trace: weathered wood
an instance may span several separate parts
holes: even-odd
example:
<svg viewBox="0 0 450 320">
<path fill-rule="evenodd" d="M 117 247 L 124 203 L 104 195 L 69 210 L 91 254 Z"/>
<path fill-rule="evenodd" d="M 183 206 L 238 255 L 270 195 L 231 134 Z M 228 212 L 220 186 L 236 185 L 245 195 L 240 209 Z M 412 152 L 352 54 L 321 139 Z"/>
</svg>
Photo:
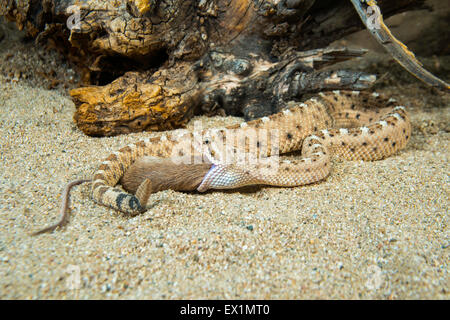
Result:
<svg viewBox="0 0 450 320">
<path fill-rule="evenodd" d="M 94 136 L 108 136 L 146 130 L 164 130 L 173 129 L 184 125 L 192 116 L 200 94 L 195 75 L 189 72 L 189 66 L 185 63 L 173 68 L 160 70 L 153 74 L 146 72 L 130 72 L 107 85 L 84 87 L 73 89 L 70 93 L 77 107 L 74 118 L 80 129 L 86 134 Z"/>
<path fill-rule="evenodd" d="M 326 46 L 331 42 L 364 27 L 349 1 L 313 0 L 175 0 L 170 2 L 154 0 L 84 0 L 0 0 L 0 14 L 16 22 L 19 28 L 24 28 L 41 43 L 48 38 L 58 39 L 64 54 L 79 67 L 87 86 L 70 92 L 77 108 L 74 119 L 81 130 L 90 135 L 112 135 L 137 131 L 170 129 L 184 125 L 199 107 L 201 112 L 208 113 L 221 111 L 232 115 L 243 115 L 249 119 L 277 112 L 291 99 L 322 89 L 359 89 L 368 87 L 374 78 L 364 74 L 347 71 L 336 73 L 322 73 L 322 66 L 363 54 L 344 50 L 323 50 L 300 52 L 309 49 Z M 386 17 L 396 13 L 421 7 L 424 0 L 378 1 Z M 79 12 L 69 8 L 76 4 Z"/>
<path fill-rule="evenodd" d="M 31 35 L 35 36 L 59 24 L 66 26 L 68 18 L 76 14 L 75 8 L 80 8 L 80 27 L 70 30 L 70 43 L 93 56 L 88 62 L 93 62 L 100 56 L 117 54 L 149 65 L 147 58 L 164 50 L 171 59 L 197 59 L 212 48 L 229 46 L 241 51 L 250 47 L 260 52 L 262 48 L 270 50 L 273 42 L 283 42 L 302 50 L 324 47 L 333 41 L 364 27 L 349 1 L 317 0 L 294 0 L 286 1 L 264 0 L 234 0 L 230 1 L 218 0 L 177 0 L 169 2 L 152 0 L 88 0 L 82 1 L 68 0 L 0 0 L 0 14 L 16 22 L 20 29 L 26 28 Z M 386 17 L 404 11 L 423 7 L 424 0 L 401 0 L 393 1 L 383 0 L 378 2 Z M 47 36 L 57 37 L 62 30 L 54 27 Z"/>
</svg>

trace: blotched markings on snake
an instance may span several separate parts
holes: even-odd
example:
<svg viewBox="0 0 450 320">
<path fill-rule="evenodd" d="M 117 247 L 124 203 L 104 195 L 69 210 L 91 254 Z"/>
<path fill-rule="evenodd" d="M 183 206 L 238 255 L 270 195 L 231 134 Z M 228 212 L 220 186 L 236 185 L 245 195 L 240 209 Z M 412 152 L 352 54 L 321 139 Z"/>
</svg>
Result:
<svg viewBox="0 0 450 320">
<path fill-rule="evenodd" d="M 316 97 L 301 103 L 292 104 L 281 112 L 271 116 L 215 130 L 213 135 L 211 129 L 200 132 L 186 132 L 182 135 L 173 133 L 165 134 L 129 145 L 112 154 L 103 161 L 92 179 L 92 199 L 98 203 L 130 215 L 135 215 L 145 211 L 152 193 L 167 189 L 182 191 L 196 190 L 202 192 L 213 189 L 229 189 L 252 185 L 265 185 L 283 187 L 294 187 L 319 182 L 329 175 L 333 156 L 348 160 L 358 160 L 371 161 L 386 158 L 404 148 L 411 135 L 411 124 L 405 108 L 397 105 L 395 99 L 387 99 L 376 93 L 352 91 L 335 91 L 321 93 Z M 276 129 L 278 140 L 277 153 L 285 153 L 301 150 L 301 157 L 297 160 L 280 160 L 275 171 L 269 167 L 272 163 L 260 163 L 243 165 L 214 162 L 216 154 L 209 146 L 222 145 L 227 130 L 235 130 L 242 137 L 246 137 L 246 132 L 254 129 L 271 131 Z M 234 141 L 233 150 L 247 153 L 251 150 L 256 150 L 258 157 L 270 157 L 274 151 L 274 147 L 248 138 L 244 144 Z M 207 159 L 202 163 L 180 163 L 173 160 L 173 155 L 182 150 L 191 150 L 193 159 Z M 62 219 L 56 224 L 37 233 L 53 230 L 64 222 L 67 206 L 68 192 L 72 186 L 87 181 L 79 180 L 66 187 L 62 210 Z M 200 149 L 191 147 L 196 137 L 203 137 L 201 142 L 205 147 Z M 120 181 L 125 191 L 116 187 Z"/>
<path fill-rule="evenodd" d="M 91 180 L 78 180 L 69 183 L 64 190 L 61 211 L 61 217 L 57 223 L 34 234 L 41 234 L 62 226 L 66 219 L 70 188 L 87 181 L 92 181 L 92 199 L 98 203 L 130 215 L 145 212 L 151 194 L 166 189 L 185 191 L 195 190 L 202 192 L 212 189 L 230 189 L 250 185 L 268 185 L 282 187 L 293 187 L 319 182 L 330 174 L 332 156 L 344 159 L 372 161 L 386 158 L 404 148 L 411 135 L 411 124 L 405 107 L 396 105 L 395 99 L 386 99 L 375 93 L 352 91 L 320 92 L 318 97 L 286 107 L 281 113 L 215 131 L 187 132 L 183 135 L 165 134 L 133 144 L 121 149 L 104 160 Z M 380 12 L 374 0 L 350 0 L 363 21 L 380 44 L 407 70 L 428 84 L 444 90 L 449 90 L 450 86 L 424 69 L 407 47 L 394 37 L 383 21 L 381 14 L 376 17 L 377 28 L 370 28 L 367 8 Z M 247 154 L 254 150 L 256 158 L 273 158 L 280 153 L 286 153 L 301 150 L 301 158 L 293 161 L 282 160 L 274 165 L 274 161 L 243 164 L 218 161 L 218 154 L 228 150 L 216 150 L 213 146 L 223 145 L 228 130 L 235 130 L 244 141 L 240 143 L 239 139 L 232 142 L 232 152 Z M 246 138 L 255 130 L 277 131 L 277 143 Z M 184 156 L 187 149 L 191 160 L 207 159 L 200 163 L 182 163 L 175 161 L 177 156 Z M 194 143 L 200 135 L 200 148 Z M 120 182 L 125 190 L 115 187 Z"/>
</svg>

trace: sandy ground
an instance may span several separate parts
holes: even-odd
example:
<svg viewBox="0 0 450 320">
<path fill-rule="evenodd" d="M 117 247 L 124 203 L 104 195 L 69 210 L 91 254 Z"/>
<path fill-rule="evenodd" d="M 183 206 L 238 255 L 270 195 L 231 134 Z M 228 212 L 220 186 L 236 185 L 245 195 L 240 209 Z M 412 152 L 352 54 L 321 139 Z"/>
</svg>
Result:
<svg viewBox="0 0 450 320">
<path fill-rule="evenodd" d="M 72 192 L 71 217 L 67 226 L 50 234 L 31 238 L 30 233 L 56 220 L 63 186 L 70 180 L 90 177 L 103 158 L 122 146 L 153 134 L 145 133 L 109 138 L 91 138 L 82 134 L 72 121 L 74 106 L 64 90 L 48 90 L 46 85 L 39 86 L 27 79 L 14 79 L 5 74 L 0 76 L 0 299 L 109 299 L 113 298 L 188 299 L 450 299 L 448 266 L 450 245 L 449 229 L 449 169 L 450 112 L 448 95 L 443 96 L 412 79 L 391 87 L 389 78 L 377 89 L 404 102 L 411 112 L 414 128 L 412 138 L 406 149 L 388 159 L 376 162 L 335 162 L 331 176 L 321 183 L 295 188 L 255 188 L 238 192 L 185 193 L 166 191 L 151 196 L 157 205 L 143 214 L 129 219 L 90 200 L 90 184 L 78 186 Z M 240 122 L 238 118 L 201 118 L 205 127 Z M 2 59 L 2 68 L 10 63 Z"/>
</svg>

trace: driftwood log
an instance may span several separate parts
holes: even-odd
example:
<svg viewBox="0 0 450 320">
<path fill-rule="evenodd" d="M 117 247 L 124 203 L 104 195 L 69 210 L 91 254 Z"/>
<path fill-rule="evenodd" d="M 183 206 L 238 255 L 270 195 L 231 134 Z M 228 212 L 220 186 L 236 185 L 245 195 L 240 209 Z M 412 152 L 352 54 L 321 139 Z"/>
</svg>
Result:
<svg viewBox="0 0 450 320">
<path fill-rule="evenodd" d="M 326 48 L 331 42 L 364 27 L 350 1 L 316 0 L 177 0 L 170 1 L 150 0 L 0 0 L 0 14 L 15 22 L 19 28 L 24 28 L 39 42 L 44 43 L 50 39 L 59 45 L 61 51 L 82 71 L 85 85 L 70 92 L 77 109 L 74 118 L 79 128 L 88 135 L 107 136 L 145 130 L 164 130 L 182 126 L 196 113 L 222 113 L 244 116 L 247 120 L 277 112 L 290 100 L 300 98 L 304 94 L 326 89 L 365 89 L 374 82 L 375 76 L 346 70 L 336 71 L 323 71 L 324 66 L 362 55 L 365 51 Z M 404 11 L 423 8 L 424 0 L 385 0 L 377 2 L 385 17 Z"/>
</svg>

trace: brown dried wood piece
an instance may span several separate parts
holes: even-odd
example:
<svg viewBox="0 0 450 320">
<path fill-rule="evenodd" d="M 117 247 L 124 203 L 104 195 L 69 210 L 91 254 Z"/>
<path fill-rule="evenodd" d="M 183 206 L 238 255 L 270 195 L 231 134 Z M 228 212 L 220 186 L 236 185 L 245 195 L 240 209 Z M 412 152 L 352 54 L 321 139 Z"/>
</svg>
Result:
<svg viewBox="0 0 450 320">
<path fill-rule="evenodd" d="M 154 0 L 87 0 L 82 2 L 74 0 L 0 0 L 0 14 L 15 22 L 20 29 L 26 28 L 29 34 L 44 44 L 48 38 L 58 45 L 62 53 L 78 66 L 85 82 L 82 87 L 70 92 L 76 107 L 74 119 L 80 129 L 88 135 L 107 136 L 145 130 L 165 130 L 183 126 L 197 110 L 204 113 L 222 113 L 243 116 L 248 120 L 280 111 L 290 100 L 300 98 L 305 93 L 337 89 L 360 90 L 369 87 L 375 78 L 369 75 L 345 70 L 327 73 L 320 68 L 362 54 L 346 50 L 310 49 L 327 46 L 333 41 L 364 27 L 351 1 L 311 0 L 280 1 L 276 0 L 175 0 L 170 2 Z M 423 7 L 424 0 L 379 0 L 378 3 L 385 17 L 401 12 Z"/>
</svg>

